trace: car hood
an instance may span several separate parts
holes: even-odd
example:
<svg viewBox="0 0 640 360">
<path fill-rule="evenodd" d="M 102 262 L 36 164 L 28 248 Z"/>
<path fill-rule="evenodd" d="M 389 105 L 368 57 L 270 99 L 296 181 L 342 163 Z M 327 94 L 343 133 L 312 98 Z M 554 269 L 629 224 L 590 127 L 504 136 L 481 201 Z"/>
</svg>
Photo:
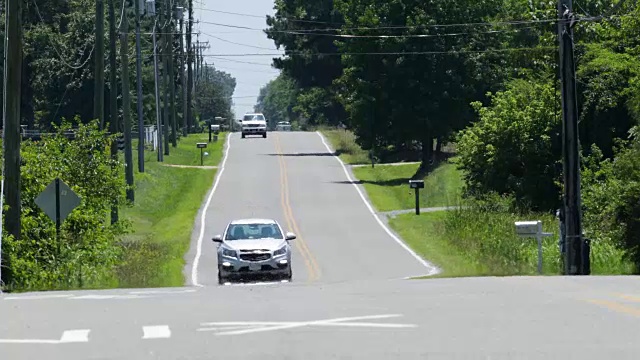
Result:
<svg viewBox="0 0 640 360">
<path fill-rule="evenodd" d="M 235 250 L 254 250 L 258 249 L 271 250 L 276 250 L 280 248 L 285 244 L 285 240 L 281 239 L 257 239 L 239 240 L 225 241 L 224 244 L 228 247 Z"/>
<path fill-rule="evenodd" d="M 243 123 L 241 124 L 246 125 L 266 125 L 266 123 L 265 121 L 253 120 L 249 120 L 241 122 Z"/>
</svg>

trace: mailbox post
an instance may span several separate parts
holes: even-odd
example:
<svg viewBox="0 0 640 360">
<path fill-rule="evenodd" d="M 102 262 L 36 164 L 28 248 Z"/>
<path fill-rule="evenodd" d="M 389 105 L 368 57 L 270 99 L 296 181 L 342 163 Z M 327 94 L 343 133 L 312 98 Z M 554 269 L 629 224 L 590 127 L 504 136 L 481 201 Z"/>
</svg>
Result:
<svg viewBox="0 0 640 360">
<path fill-rule="evenodd" d="M 538 220 L 536 221 L 521 221 L 515 222 L 516 233 L 522 237 L 535 237 L 537 241 L 538 247 L 538 264 L 537 269 L 539 274 L 542 274 L 542 255 L 543 257 L 542 248 L 542 243 L 543 237 L 550 236 L 554 233 L 544 233 L 542 227 L 542 221 Z"/>
<path fill-rule="evenodd" d="M 197 148 L 199 148 L 201 152 L 201 166 L 203 166 L 203 149 L 207 147 L 207 143 L 197 143 Z"/>
<path fill-rule="evenodd" d="M 416 215 L 420 215 L 419 191 L 419 189 L 425 188 L 424 187 L 424 181 L 422 180 L 409 180 L 409 184 L 411 189 L 414 189 L 415 193 L 415 209 Z"/>
</svg>

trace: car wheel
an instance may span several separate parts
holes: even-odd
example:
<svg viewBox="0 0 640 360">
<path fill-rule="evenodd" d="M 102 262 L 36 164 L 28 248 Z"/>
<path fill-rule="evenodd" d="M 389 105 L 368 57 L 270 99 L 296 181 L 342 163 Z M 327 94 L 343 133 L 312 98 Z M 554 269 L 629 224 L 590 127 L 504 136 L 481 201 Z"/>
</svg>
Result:
<svg viewBox="0 0 640 360">
<path fill-rule="evenodd" d="M 223 277 L 222 276 L 220 270 L 218 270 L 218 282 L 220 285 L 224 285 L 226 281 L 227 280 Z"/>
<path fill-rule="evenodd" d="M 243 133 L 242 135 L 241 133 L 241 138 L 245 138 L 246 135 Z"/>
<path fill-rule="evenodd" d="M 285 279 L 289 281 L 293 280 L 292 279 L 292 269 L 290 265 L 288 271 L 289 272 L 285 275 Z"/>
<path fill-rule="evenodd" d="M 267 134 L 265 132 L 263 135 L 263 138 L 267 138 Z"/>
</svg>

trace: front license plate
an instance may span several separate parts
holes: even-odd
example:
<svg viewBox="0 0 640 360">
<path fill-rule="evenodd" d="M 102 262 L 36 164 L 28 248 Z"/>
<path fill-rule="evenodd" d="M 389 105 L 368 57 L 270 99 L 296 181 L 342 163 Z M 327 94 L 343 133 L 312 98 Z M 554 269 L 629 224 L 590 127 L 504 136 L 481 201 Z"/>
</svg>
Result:
<svg viewBox="0 0 640 360">
<path fill-rule="evenodd" d="M 249 267 L 249 269 L 253 271 L 257 271 L 261 269 L 261 265 L 259 264 L 250 264 Z"/>
</svg>

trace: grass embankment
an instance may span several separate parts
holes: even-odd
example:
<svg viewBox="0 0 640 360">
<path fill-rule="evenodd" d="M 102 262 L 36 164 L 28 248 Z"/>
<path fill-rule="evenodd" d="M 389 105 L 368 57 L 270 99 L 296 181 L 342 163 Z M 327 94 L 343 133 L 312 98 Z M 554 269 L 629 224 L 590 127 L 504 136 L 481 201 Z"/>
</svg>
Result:
<svg viewBox="0 0 640 360">
<path fill-rule="evenodd" d="M 435 212 L 424 212 L 417 216 L 413 213 L 397 215 L 389 219 L 390 225 L 413 250 L 442 269 L 438 277 L 532 275 L 537 274 L 537 242 L 531 238 L 520 238 L 515 233 L 514 222 L 521 220 L 542 220 L 544 231 L 555 234 L 543 240 L 543 273 L 548 275 L 559 274 L 561 270 L 558 240 L 558 221 L 553 215 L 544 213 L 515 213 L 499 201 L 483 205 L 471 202 L 462 202 L 460 197 L 463 181 L 461 173 L 456 167 L 454 158 L 441 163 L 424 178 L 425 186 L 420 195 L 420 207 L 432 207 L 464 205 L 461 209 Z M 355 167 L 353 171 L 356 177 L 361 180 L 374 206 L 380 211 L 411 209 L 415 207 L 414 192 L 408 188 L 408 180 L 417 172 L 417 163 L 397 166 L 383 165 L 372 167 Z M 593 242 L 591 262 L 593 274 L 625 274 L 631 271 L 628 264 L 621 260 L 620 252 L 607 243 Z M 350 139 L 349 133 L 334 131 L 324 131 L 336 149 L 346 149 L 343 154 L 363 154 L 362 150 Z M 345 157 L 346 161 L 353 158 Z"/>
<path fill-rule="evenodd" d="M 404 209 L 411 209 L 415 207 L 415 195 L 414 190 L 410 189 L 408 182 L 418 170 L 420 164 L 407 164 L 405 165 L 378 165 L 374 167 L 357 167 L 353 169 L 353 173 L 363 184 L 374 206 L 380 211 L 388 211 Z M 454 206 L 458 205 L 463 181 L 459 171 L 453 161 L 448 160 L 436 167 L 429 175 L 424 177 L 425 187 L 420 190 L 420 207 L 431 207 Z"/>
<path fill-rule="evenodd" d="M 118 270 L 119 287 L 152 287 L 181 286 L 185 283 L 183 278 L 184 256 L 189 247 L 194 220 L 203 200 L 215 177 L 216 169 L 171 167 L 163 164 L 186 165 L 200 165 L 200 149 L 196 149 L 196 142 L 208 142 L 208 134 L 194 134 L 180 140 L 176 148 L 170 147 L 170 155 L 164 157 L 164 164 L 157 162 L 155 152 L 146 151 L 145 156 L 145 173 L 138 173 L 136 162 L 135 183 L 135 205 L 121 209 L 120 217 L 132 221 L 133 232 L 124 239 L 125 247 L 125 258 Z M 222 157 L 226 134 L 221 133 L 217 142 L 211 142 L 205 150 L 209 155 L 205 157 L 204 165 L 217 165 Z"/>
<path fill-rule="evenodd" d="M 371 162 L 369 158 L 368 152 L 364 150 L 355 143 L 355 136 L 352 132 L 343 130 L 332 130 L 322 129 L 321 132 L 326 138 L 333 149 L 340 158 L 345 164 L 368 164 Z"/>
</svg>

